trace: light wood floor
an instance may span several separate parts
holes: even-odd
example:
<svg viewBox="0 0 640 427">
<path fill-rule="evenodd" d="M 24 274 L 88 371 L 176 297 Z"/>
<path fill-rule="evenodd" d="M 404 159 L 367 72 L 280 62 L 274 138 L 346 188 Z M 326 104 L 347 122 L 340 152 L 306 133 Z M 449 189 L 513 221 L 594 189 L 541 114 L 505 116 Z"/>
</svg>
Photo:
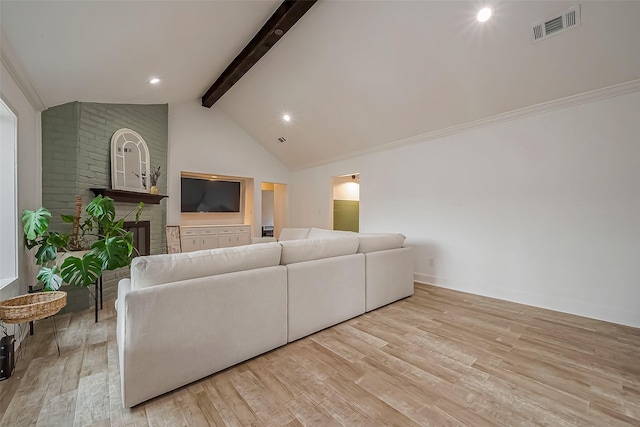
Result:
<svg viewBox="0 0 640 427">
<path fill-rule="evenodd" d="M 13 377 L 0 383 L 0 426 L 50 425 L 55 426 L 114 425 L 166 426 L 247 425 L 291 426 L 420 425 L 514 426 L 518 425 L 581 426 L 640 425 L 640 330 L 613 324 L 419 284 L 414 296 L 330 328 L 143 404 L 130 411 L 121 407 L 114 310 L 102 310 L 100 323 L 93 323 L 93 312 L 58 317 L 62 354 L 58 359 L 48 320 L 39 322 Z M 190 363 L 186 354 L 175 363 Z"/>
</svg>

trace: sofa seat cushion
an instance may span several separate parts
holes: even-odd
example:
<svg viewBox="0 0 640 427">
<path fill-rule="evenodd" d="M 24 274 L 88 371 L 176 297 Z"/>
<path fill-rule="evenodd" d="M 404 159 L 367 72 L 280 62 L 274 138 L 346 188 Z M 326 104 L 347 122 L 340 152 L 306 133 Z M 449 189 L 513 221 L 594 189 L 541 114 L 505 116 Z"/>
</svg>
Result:
<svg viewBox="0 0 640 427">
<path fill-rule="evenodd" d="M 283 228 L 278 239 L 280 241 L 287 241 L 296 240 L 307 239 L 310 229 L 311 228 Z"/>
<path fill-rule="evenodd" d="M 402 234 L 384 233 L 362 233 L 357 235 L 359 240 L 359 244 L 358 253 L 366 253 L 399 248 L 403 246 L 406 237 Z"/>
<path fill-rule="evenodd" d="M 131 266 L 131 275 L 132 289 L 137 289 L 184 280 L 221 274 L 280 265 L 281 247 L 279 243 L 274 242 L 234 247 L 206 250 L 184 253 L 155 255 L 138 257 L 133 260 Z"/>
<path fill-rule="evenodd" d="M 320 239 L 337 238 L 341 237 L 357 235 L 356 233 L 349 231 L 330 230 L 326 229 L 315 228 L 311 228 L 308 234 L 307 239 Z"/>
<path fill-rule="evenodd" d="M 325 239 L 305 240 L 297 240 L 280 242 L 282 249 L 281 264 L 286 265 L 294 263 L 333 257 L 357 253 L 359 242 L 358 238 L 354 236 L 345 236 L 345 237 Z"/>
</svg>

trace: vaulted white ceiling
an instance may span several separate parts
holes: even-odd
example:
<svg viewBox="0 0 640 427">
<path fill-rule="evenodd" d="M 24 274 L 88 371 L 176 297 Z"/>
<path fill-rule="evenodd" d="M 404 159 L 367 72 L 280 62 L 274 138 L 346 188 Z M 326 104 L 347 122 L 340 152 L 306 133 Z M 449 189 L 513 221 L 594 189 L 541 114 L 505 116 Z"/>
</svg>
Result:
<svg viewBox="0 0 640 427">
<path fill-rule="evenodd" d="M 212 108 L 220 108 L 290 168 L 295 169 L 365 151 L 403 139 L 592 90 L 640 79 L 640 1 L 598 1 L 568 2 L 546 1 L 491 1 L 495 16 L 483 25 L 474 20 L 480 1 L 337 1 L 321 0 Z M 178 103 L 198 100 L 276 9 L 279 1 L 1 1 L 0 8 L 3 42 L 7 42 L 46 107 L 72 101 L 127 103 Z M 580 3 L 582 20 L 580 27 L 535 43 L 531 39 L 531 26 Z M 156 75 L 163 80 L 157 88 L 147 84 L 149 78 Z M 293 117 L 288 124 L 280 119 L 285 112 Z M 286 144 L 276 142 L 283 135 Z"/>
</svg>

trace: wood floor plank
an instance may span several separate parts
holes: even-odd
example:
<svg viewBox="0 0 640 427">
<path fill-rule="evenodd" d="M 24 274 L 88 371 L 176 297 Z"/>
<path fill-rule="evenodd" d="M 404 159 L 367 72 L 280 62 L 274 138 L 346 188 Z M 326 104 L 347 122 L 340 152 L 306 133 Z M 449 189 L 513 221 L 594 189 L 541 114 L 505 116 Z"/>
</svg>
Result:
<svg viewBox="0 0 640 427">
<path fill-rule="evenodd" d="M 344 359 L 329 349 L 321 345 L 314 341 L 312 336 L 305 340 L 309 351 L 313 352 L 313 357 L 331 368 L 334 372 L 352 380 L 359 378 L 364 373 L 358 367 Z"/>
<path fill-rule="evenodd" d="M 360 387 L 387 404 L 403 415 L 420 425 L 433 426 L 451 425 L 455 421 L 449 416 L 433 410 L 430 406 L 428 400 L 422 398 L 424 394 L 416 394 L 415 391 L 402 386 L 397 380 L 393 381 L 389 381 L 390 376 L 384 377 L 376 373 L 367 373 L 355 383 Z"/>
<path fill-rule="evenodd" d="M 425 425 L 502 426 L 640 426 L 640 329 L 425 285 L 416 284 L 415 295 L 329 328 L 129 409 L 122 407 L 115 313 L 112 302 L 107 302 L 96 325 L 92 310 L 58 316 L 56 320 L 61 352 L 58 358 L 50 320 L 36 322 L 36 335 L 28 337 L 21 349 L 14 377 L 0 383 L 0 426 L 10 427 L 59 425 L 124 426 L 322 426 Z"/>
<path fill-rule="evenodd" d="M 103 423 L 110 426 L 110 414 L 109 397 L 108 376 L 106 370 L 80 378 L 77 393 L 76 409 L 73 426 L 86 426 L 95 425 Z"/>
<path fill-rule="evenodd" d="M 326 348 L 348 362 L 353 363 L 364 357 L 364 353 L 358 350 L 351 345 L 346 344 L 338 338 L 336 334 L 328 330 L 326 330 L 312 336 L 312 340 Z"/>
<path fill-rule="evenodd" d="M 289 388 L 285 380 L 273 370 L 273 363 L 268 363 L 265 359 L 259 358 L 254 358 L 246 364 L 249 370 L 259 383 L 264 385 L 269 391 L 277 399 L 279 403 L 285 403 L 302 393 L 301 389 L 292 390 L 290 386 Z"/>
<path fill-rule="evenodd" d="M 55 363 L 49 363 L 48 359 L 44 358 L 36 358 L 31 360 L 29 368 L 14 395 L 2 419 L 3 425 L 12 426 L 24 425 L 27 421 L 32 419 L 34 424 L 35 423 L 46 400 L 51 379 L 57 379 L 59 376 L 59 370 Z"/>
<path fill-rule="evenodd" d="M 258 419 L 248 404 L 234 387 L 229 378 L 229 371 L 225 371 L 220 375 L 214 376 L 213 381 L 220 396 L 233 414 L 234 419 L 236 419 L 239 425 L 264 425 Z"/>
<path fill-rule="evenodd" d="M 266 424 L 272 424 L 272 420 L 277 425 L 284 425 L 294 420 L 293 415 L 284 407 L 278 403 L 274 395 L 266 388 L 261 385 L 259 380 L 255 377 L 251 371 L 246 371 L 231 377 L 231 381 L 239 394 L 252 409 L 259 419 Z"/>
<path fill-rule="evenodd" d="M 298 395 L 304 393 L 315 402 L 318 403 L 335 393 L 332 389 L 325 386 L 323 382 L 302 366 L 295 362 L 292 358 L 286 357 L 274 364 L 274 369 L 283 380 L 289 381 L 290 386 L 296 384 L 301 391 Z"/>
<path fill-rule="evenodd" d="M 174 398 L 177 406 L 182 414 L 188 426 L 223 425 L 224 422 L 207 395 L 204 391 L 199 391 L 194 393 L 188 388 L 182 388 L 176 392 Z"/>
<path fill-rule="evenodd" d="M 102 343 L 90 344 L 85 345 L 84 350 L 84 354 L 80 374 L 80 378 L 98 373 L 106 372 L 108 368 L 107 355 L 107 346 L 106 342 L 100 342 Z"/>
<path fill-rule="evenodd" d="M 339 427 L 340 425 L 335 419 L 328 415 L 319 407 L 315 404 L 311 398 L 304 393 L 287 402 L 286 406 L 289 410 L 302 425 L 309 426 L 318 425 L 316 426 Z"/>
<path fill-rule="evenodd" d="M 334 393 L 326 399 L 318 404 L 319 407 L 323 409 L 326 414 L 330 414 L 338 423 L 345 427 L 352 426 L 370 426 L 376 424 L 368 415 L 359 410 L 346 399 L 338 393 Z"/>
<path fill-rule="evenodd" d="M 448 415 L 456 420 L 460 424 L 465 426 L 482 427 L 493 427 L 495 424 L 489 421 L 480 415 L 474 412 L 469 410 L 466 406 L 462 406 L 451 400 L 446 398 L 441 398 L 435 403 L 434 408 Z"/>
<path fill-rule="evenodd" d="M 339 374 L 337 374 L 325 381 L 325 383 L 346 398 L 350 398 L 358 410 L 367 414 L 376 421 L 384 420 L 392 424 L 407 426 L 412 426 L 419 425 L 406 416 L 355 383 L 346 379 Z"/>
<path fill-rule="evenodd" d="M 211 403 L 212 406 L 209 411 L 215 410 L 222 420 L 222 425 L 233 426 L 240 426 L 242 425 L 232 409 L 229 406 L 226 399 L 224 399 L 218 391 L 212 379 L 207 379 L 202 381 L 203 391 L 206 395 Z"/>
<path fill-rule="evenodd" d="M 77 389 L 59 394 L 53 394 L 50 400 L 44 404 L 40 411 L 39 416 L 36 423 L 36 427 L 42 427 L 49 426 L 53 427 L 66 426 L 70 426 L 74 423 L 77 395 Z"/>
<path fill-rule="evenodd" d="M 525 377 L 507 370 L 497 368 L 493 366 L 476 363 L 475 367 L 485 372 L 494 378 L 503 380 L 512 386 L 512 394 L 524 400 L 529 400 L 545 408 L 555 408 L 559 413 L 574 414 L 577 418 L 581 415 L 587 414 L 589 405 L 588 401 L 557 389 L 548 385 L 535 381 L 531 381 Z"/>
</svg>

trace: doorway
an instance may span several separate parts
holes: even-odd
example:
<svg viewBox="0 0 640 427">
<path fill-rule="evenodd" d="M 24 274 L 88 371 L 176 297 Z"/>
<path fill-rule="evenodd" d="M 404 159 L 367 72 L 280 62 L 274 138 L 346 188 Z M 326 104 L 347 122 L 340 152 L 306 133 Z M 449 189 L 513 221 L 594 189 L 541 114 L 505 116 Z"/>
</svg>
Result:
<svg viewBox="0 0 640 427">
<path fill-rule="evenodd" d="M 359 232 L 359 194 L 360 186 L 359 182 L 360 178 L 359 172 L 345 175 L 333 177 L 333 229 L 335 230 Z"/>
<path fill-rule="evenodd" d="M 267 182 L 262 182 L 262 197 L 261 220 L 261 237 L 278 237 L 282 229 L 286 226 L 287 216 L 287 188 L 286 184 L 271 183 Z"/>
</svg>

